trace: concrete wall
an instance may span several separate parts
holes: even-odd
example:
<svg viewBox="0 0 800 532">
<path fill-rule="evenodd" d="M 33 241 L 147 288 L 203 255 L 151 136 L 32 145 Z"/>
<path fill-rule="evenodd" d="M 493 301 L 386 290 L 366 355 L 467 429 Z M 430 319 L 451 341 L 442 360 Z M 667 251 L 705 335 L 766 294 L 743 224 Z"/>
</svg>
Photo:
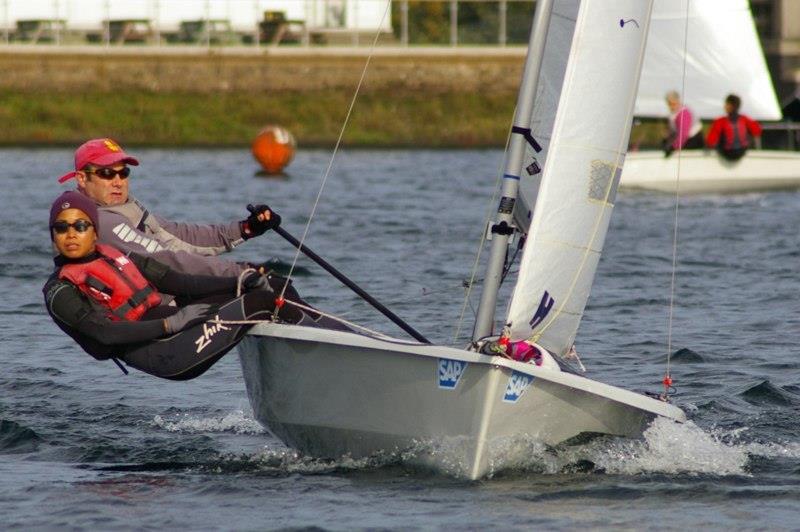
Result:
<svg viewBox="0 0 800 532">
<path fill-rule="evenodd" d="M 256 91 L 285 91 L 308 92 L 333 89 L 354 90 L 367 60 L 366 51 L 325 49 L 321 51 L 295 50 L 282 52 L 226 51 L 156 51 L 126 48 L 115 51 L 73 50 L 63 47 L 43 51 L 30 47 L 10 47 L 0 49 L 0 90 L 79 92 L 90 90 L 115 91 L 137 90 L 181 92 Z M 426 53 L 403 50 L 382 50 L 372 57 L 362 91 L 393 89 L 421 91 L 516 91 L 521 77 L 524 49 L 491 50 L 439 50 Z"/>
</svg>

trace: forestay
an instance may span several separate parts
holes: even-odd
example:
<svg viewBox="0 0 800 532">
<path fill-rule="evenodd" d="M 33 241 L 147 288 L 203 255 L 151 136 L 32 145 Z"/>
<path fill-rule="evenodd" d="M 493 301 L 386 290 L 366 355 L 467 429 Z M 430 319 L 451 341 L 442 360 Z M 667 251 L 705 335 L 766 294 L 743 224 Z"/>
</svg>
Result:
<svg viewBox="0 0 800 532">
<path fill-rule="evenodd" d="M 656 0 L 649 33 L 641 82 L 635 109 L 636 116 L 651 117 L 665 117 L 668 113 L 664 95 L 671 90 L 682 92 L 682 99 L 700 118 L 711 119 L 723 114 L 723 100 L 731 92 L 743 98 L 742 112 L 759 120 L 777 120 L 782 117 L 747 0 Z"/>
<path fill-rule="evenodd" d="M 580 4 L 569 56 L 565 72 L 548 72 L 544 66 L 540 78 L 547 87 L 562 75 L 563 81 L 554 124 L 532 221 L 507 319 L 513 339 L 532 338 L 551 351 L 564 355 L 571 347 L 586 303 L 607 230 L 630 132 L 631 120 L 643 58 L 652 1 L 634 0 L 583 0 Z"/>
</svg>

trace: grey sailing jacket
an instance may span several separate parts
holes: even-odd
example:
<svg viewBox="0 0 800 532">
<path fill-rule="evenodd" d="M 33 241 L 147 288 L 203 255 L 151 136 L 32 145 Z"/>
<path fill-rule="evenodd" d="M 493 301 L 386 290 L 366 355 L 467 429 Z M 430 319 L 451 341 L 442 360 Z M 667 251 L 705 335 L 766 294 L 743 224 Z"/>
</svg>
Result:
<svg viewBox="0 0 800 532">
<path fill-rule="evenodd" d="M 219 258 L 217 255 L 230 251 L 243 242 L 238 222 L 205 225 L 174 222 L 150 213 L 144 206 L 131 196 L 125 204 L 110 206 L 98 206 L 98 242 L 113 246 L 125 253 L 133 252 L 152 257 L 178 271 L 191 274 L 236 277 L 247 265 Z"/>
</svg>

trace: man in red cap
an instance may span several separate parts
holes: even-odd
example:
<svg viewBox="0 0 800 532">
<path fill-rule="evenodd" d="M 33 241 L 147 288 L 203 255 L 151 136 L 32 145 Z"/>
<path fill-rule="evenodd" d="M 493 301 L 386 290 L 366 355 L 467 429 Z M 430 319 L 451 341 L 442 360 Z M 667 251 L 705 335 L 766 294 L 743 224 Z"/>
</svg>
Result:
<svg viewBox="0 0 800 532">
<path fill-rule="evenodd" d="M 280 217 L 269 209 L 268 205 L 258 205 L 247 219 L 226 224 L 202 225 L 175 222 L 151 213 L 129 193 L 130 166 L 138 166 L 138 160 L 126 153 L 118 143 L 108 138 L 90 139 L 75 151 L 75 169 L 59 179 L 60 184 L 74 178 L 77 182 L 78 191 L 92 199 L 98 206 L 100 243 L 111 245 L 125 253 L 135 253 L 149 255 L 181 272 L 200 275 L 235 276 L 251 265 L 220 259 L 217 255 L 230 251 L 245 240 L 262 234 L 280 224 Z"/>
</svg>

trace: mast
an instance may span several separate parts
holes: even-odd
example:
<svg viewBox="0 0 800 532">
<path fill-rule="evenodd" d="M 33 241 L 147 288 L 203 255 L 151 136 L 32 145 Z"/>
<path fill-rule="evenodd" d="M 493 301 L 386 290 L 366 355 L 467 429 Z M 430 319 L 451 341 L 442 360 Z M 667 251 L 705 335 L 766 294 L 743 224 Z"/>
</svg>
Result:
<svg viewBox="0 0 800 532">
<path fill-rule="evenodd" d="M 497 297 L 510 236 L 514 233 L 512 224 L 514 205 L 517 199 L 520 178 L 527 140 L 522 131 L 529 131 L 536 92 L 554 0 L 537 0 L 529 40 L 529 45 L 516 107 L 513 132 L 505 162 L 501 197 L 495 222 L 490 228 L 492 239 L 489 258 L 475 324 L 472 337 L 474 341 L 492 333 Z"/>
</svg>

